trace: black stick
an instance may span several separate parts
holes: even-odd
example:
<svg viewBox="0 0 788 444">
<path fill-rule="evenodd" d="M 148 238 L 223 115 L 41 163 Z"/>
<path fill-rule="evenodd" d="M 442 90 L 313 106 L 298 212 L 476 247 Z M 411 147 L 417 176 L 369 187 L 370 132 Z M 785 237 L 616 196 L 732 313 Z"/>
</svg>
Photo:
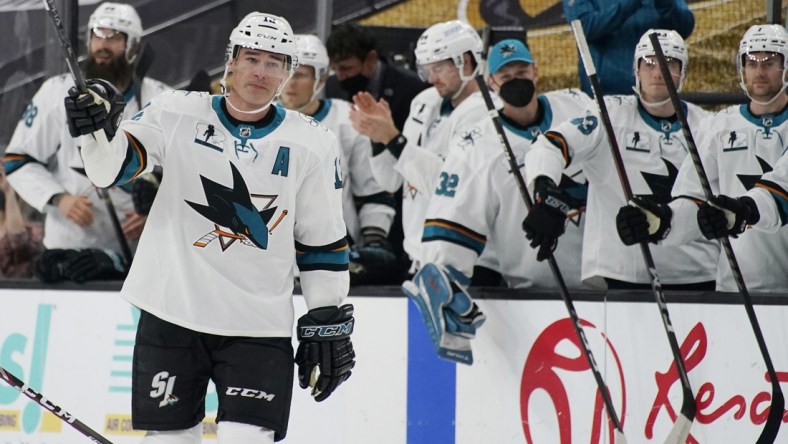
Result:
<svg viewBox="0 0 788 444">
<path fill-rule="evenodd" d="M 615 430 L 615 444 L 627 444 L 622 426 L 614 407 L 608 388 L 605 383 L 591 350 L 569 292 L 552 252 L 548 252 L 547 260 L 553 275 L 560 289 L 562 297 L 581 345 L 581 349 L 590 367 L 609 418 Z M 534 204 L 528 192 L 526 184 L 520 171 L 514 154 L 500 121 L 500 116 L 494 105 L 487 85 L 482 75 L 477 75 L 475 79 L 481 92 L 498 137 L 500 145 L 503 149 L 508 162 L 528 212 Z"/>
<path fill-rule="evenodd" d="M 81 93 L 87 93 L 88 90 L 85 79 L 78 64 L 78 60 L 67 38 L 62 19 L 53 0 L 43 0 L 45 9 L 50 17 L 61 45 L 66 63 L 75 83 L 77 90 Z M 122 227 L 114 209 L 111 198 L 106 189 L 97 188 L 97 193 L 106 206 L 115 233 L 125 259 L 130 264 L 133 258 L 129 245 L 122 231 Z M 106 139 L 106 134 L 102 131 L 94 133 L 94 135 L 101 142 L 109 143 Z"/>
<path fill-rule="evenodd" d="M 774 442 L 782 422 L 783 412 L 785 404 L 784 396 L 782 391 L 756 315 L 737 260 L 732 249 L 731 241 L 727 236 L 719 239 L 731 268 L 733 276 L 744 302 L 744 306 L 765 364 L 772 386 L 772 401 L 769 414 L 761 434 L 755 444 L 770 444 Z M 714 197 L 688 122 L 674 83 L 665 57 L 659 42 L 657 32 L 648 35 L 654 50 L 669 94 L 684 135 L 692 161 L 707 201 Z"/>
<path fill-rule="evenodd" d="M 640 246 L 651 280 L 651 284 L 662 319 L 678 374 L 682 390 L 683 400 L 680 413 L 674 425 L 665 442 L 669 443 L 684 444 L 688 435 L 696 414 L 697 409 L 685 366 L 669 313 L 666 301 L 650 249 L 647 242 L 641 242 Z M 615 165 L 626 200 L 630 201 L 633 195 L 610 118 L 605 104 L 600 85 L 580 20 L 573 20 L 571 24 L 581 58 L 591 85 L 609 141 Z"/>
<path fill-rule="evenodd" d="M 28 385 L 0 366 L 0 379 L 4 380 L 17 390 L 46 409 L 81 433 L 92 441 L 104 444 L 111 444 L 113 443 L 77 419 L 71 414 L 28 386 Z"/>
</svg>

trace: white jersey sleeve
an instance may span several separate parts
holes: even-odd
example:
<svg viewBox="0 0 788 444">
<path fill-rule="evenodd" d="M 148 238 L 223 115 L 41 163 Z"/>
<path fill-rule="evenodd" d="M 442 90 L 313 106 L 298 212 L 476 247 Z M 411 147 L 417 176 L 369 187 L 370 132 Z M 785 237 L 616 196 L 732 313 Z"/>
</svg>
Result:
<svg viewBox="0 0 788 444">
<path fill-rule="evenodd" d="M 62 75 L 46 80 L 35 95 L 23 114 L 6 149 L 6 158 L 9 182 L 24 200 L 39 211 L 44 213 L 46 204 L 54 194 L 66 192 L 64 186 L 60 184 L 50 170 L 49 165 L 61 147 L 61 141 L 66 141 L 69 145 L 61 149 L 73 148 L 73 143 L 69 143 L 71 138 L 65 123 L 65 109 L 63 105 L 63 99 L 72 83 L 68 76 Z"/>
<path fill-rule="evenodd" d="M 750 190 L 747 194 L 754 199 L 758 207 L 760 215 L 760 220 L 753 227 L 769 232 L 775 232 L 788 224 L 788 156 L 783 154 L 772 171 L 765 173 L 756 183 L 754 188 Z"/>
<path fill-rule="evenodd" d="M 343 205 L 345 222 L 352 239 L 358 244 L 362 241 L 361 232 L 372 227 L 384 236 L 388 235 L 395 215 L 395 203 L 393 195 L 383 189 L 372 173 L 370 161 L 371 155 L 371 143 L 369 139 L 356 131 L 349 120 L 350 103 L 339 99 L 326 99 L 321 102 L 321 106 L 313 117 L 328 127 L 336 135 L 342 154 L 341 162 L 344 186 L 343 191 Z"/>
<path fill-rule="evenodd" d="M 5 160 L 10 182 L 27 203 L 46 214 L 44 232 L 44 245 L 48 248 L 107 248 L 120 251 L 120 245 L 108 209 L 85 174 L 84 166 L 79 153 L 78 139 L 72 139 L 67 129 L 63 99 L 74 82 L 69 76 L 63 75 L 46 80 L 34 97 L 19 123 L 5 155 Z M 58 209 L 47 204 L 53 194 L 66 193 L 77 196 L 83 196 L 90 199 L 93 222 L 87 226 L 78 226 L 70 220 Z M 121 222 L 134 210 L 129 187 L 113 187 L 109 191 L 117 217 Z M 141 90 L 141 98 L 143 103 L 168 87 L 162 83 L 151 79 L 144 79 Z M 124 112 L 125 117 L 138 112 L 138 100 L 133 100 L 135 88 L 130 87 L 123 96 L 127 103 Z M 136 243 L 129 242 L 133 250 Z"/>
</svg>

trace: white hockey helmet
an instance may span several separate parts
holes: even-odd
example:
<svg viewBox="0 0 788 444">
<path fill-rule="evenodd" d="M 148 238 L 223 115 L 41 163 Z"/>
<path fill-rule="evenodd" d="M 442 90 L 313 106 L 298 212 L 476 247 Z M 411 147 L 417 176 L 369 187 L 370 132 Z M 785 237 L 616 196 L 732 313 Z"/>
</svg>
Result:
<svg viewBox="0 0 788 444">
<path fill-rule="evenodd" d="M 636 83 L 635 88 L 636 92 L 640 95 L 640 86 L 638 77 L 639 63 L 642 58 L 657 55 L 651 43 L 649 35 L 656 32 L 660 46 L 665 57 L 675 59 L 681 61 L 681 72 L 679 81 L 676 86 L 678 91 L 681 90 L 687 74 L 689 61 L 688 52 L 685 42 L 679 33 L 673 30 L 661 29 L 649 29 L 641 37 L 635 49 L 633 64 L 633 69 L 635 76 Z"/>
<path fill-rule="evenodd" d="M 483 43 L 477 32 L 467 23 L 457 20 L 453 20 L 436 24 L 430 27 L 419 37 L 415 50 L 416 61 L 419 66 L 450 59 L 459 70 L 462 79 L 467 80 L 473 77 L 482 65 L 482 51 Z M 465 52 L 470 52 L 477 65 L 473 74 L 467 79 L 463 76 L 464 56 Z"/>
<path fill-rule="evenodd" d="M 261 50 L 285 55 L 287 59 L 287 67 L 290 74 L 297 64 L 297 51 L 293 32 L 291 26 L 284 18 L 270 14 L 257 12 L 252 12 L 245 16 L 232 31 L 229 38 L 229 45 L 230 52 L 228 62 L 236 57 L 241 47 L 257 50 Z"/>
<path fill-rule="evenodd" d="M 126 50 L 126 58 L 129 63 L 133 62 L 138 52 L 139 45 L 143 30 L 140 17 L 133 6 L 126 4 L 107 2 L 102 4 L 93 12 L 89 18 L 87 26 L 87 38 L 86 42 L 89 53 L 92 33 L 95 28 L 106 28 L 121 32 L 127 35 Z"/>
<path fill-rule="evenodd" d="M 329 59 L 326 48 L 322 42 L 317 36 L 308 34 L 295 35 L 298 61 L 299 65 L 312 66 L 315 71 L 315 78 L 319 79 L 328 73 L 329 63 Z"/>
<path fill-rule="evenodd" d="M 760 103 L 766 105 L 772 102 L 784 92 L 788 86 L 788 83 L 785 78 L 785 73 L 788 68 L 788 33 L 783 25 L 772 24 L 770 25 L 755 25 L 749 28 L 745 33 L 740 42 L 737 60 L 737 67 L 740 77 L 740 86 L 748 96 L 752 99 L 747 89 L 744 77 L 744 59 L 749 53 L 760 52 L 768 52 L 782 55 L 783 61 L 783 89 L 768 102 Z"/>
</svg>

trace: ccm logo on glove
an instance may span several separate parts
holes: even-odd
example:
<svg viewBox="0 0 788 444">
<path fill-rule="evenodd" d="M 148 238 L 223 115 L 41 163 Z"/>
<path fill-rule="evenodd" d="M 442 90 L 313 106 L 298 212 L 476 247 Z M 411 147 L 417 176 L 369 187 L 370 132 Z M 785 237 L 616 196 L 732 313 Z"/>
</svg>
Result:
<svg viewBox="0 0 788 444">
<path fill-rule="evenodd" d="M 322 338 L 329 338 L 338 336 L 349 335 L 353 332 L 354 320 L 349 321 L 341 324 L 318 326 L 308 326 L 300 327 L 300 337 L 305 338 L 314 337 L 316 336 Z"/>
</svg>

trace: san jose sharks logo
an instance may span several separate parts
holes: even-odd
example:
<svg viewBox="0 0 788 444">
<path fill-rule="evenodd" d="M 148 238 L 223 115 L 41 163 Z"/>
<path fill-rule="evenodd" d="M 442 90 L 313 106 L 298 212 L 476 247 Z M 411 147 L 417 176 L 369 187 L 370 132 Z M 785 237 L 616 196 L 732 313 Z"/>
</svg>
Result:
<svg viewBox="0 0 788 444">
<path fill-rule="evenodd" d="M 678 174 L 678 169 L 674 164 L 663 158 L 662 160 L 665 165 L 667 171 L 667 175 L 646 172 L 642 170 L 641 174 L 651 191 L 653 197 L 663 204 L 671 201 L 671 190 Z"/>
<path fill-rule="evenodd" d="M 463 148 L 475 145 L 475 141 L 481 137 L 481 130 L 477 127 L 475 127 L 463 133 L 461 137 L 461 140 L 458 145 Z"/>
<path fill-rule="evenodd" d="M 511 56 L 515 53 L 517 49 L 514 45 L 510 44 L 505 44 L 500 47 L 499 51 L 502 58 L 505 59 Z"/>
<path fill-rule="evenodd" d="M 773 171 L 773 167 L 765 160 L 759 156 L 755 155 L 756 158 L 759 164 L 762 174 L 758 176 L 757 174 L 753 175 L 737 174 L 737 177 L 746 190 L 750 190 L 754 187 L 756 182 L 760 179 L 763 174 Z"/>
<path fill-rule="evenodd" d="M 214 224 L 214 228 L 195 242 L 194 246 L 203 248 L 218 237 L 223 252 L 237 240 L 242 244 L 259 248 L 264 250 L 268 247 L 269 236 L 286 215 L 288 210 L 283 210 L 275 224 L 269 229 L 267 225 L 276 211 L 278 207 L 271 207 L 277 196 L 254 194 L 250 194 L 247 186 L 242 176 L 234 164 L 230 163 L 233 180 L 232 187 L 228 187 L 213 181 L 201 175 L 201 180 L 206 198 L 207 206 L 186 200 L 184 201 L 196 211 Z M 259 212 L 252 202 L 252 198 L 263 198 L 269 201 Z"/>
</svg>

